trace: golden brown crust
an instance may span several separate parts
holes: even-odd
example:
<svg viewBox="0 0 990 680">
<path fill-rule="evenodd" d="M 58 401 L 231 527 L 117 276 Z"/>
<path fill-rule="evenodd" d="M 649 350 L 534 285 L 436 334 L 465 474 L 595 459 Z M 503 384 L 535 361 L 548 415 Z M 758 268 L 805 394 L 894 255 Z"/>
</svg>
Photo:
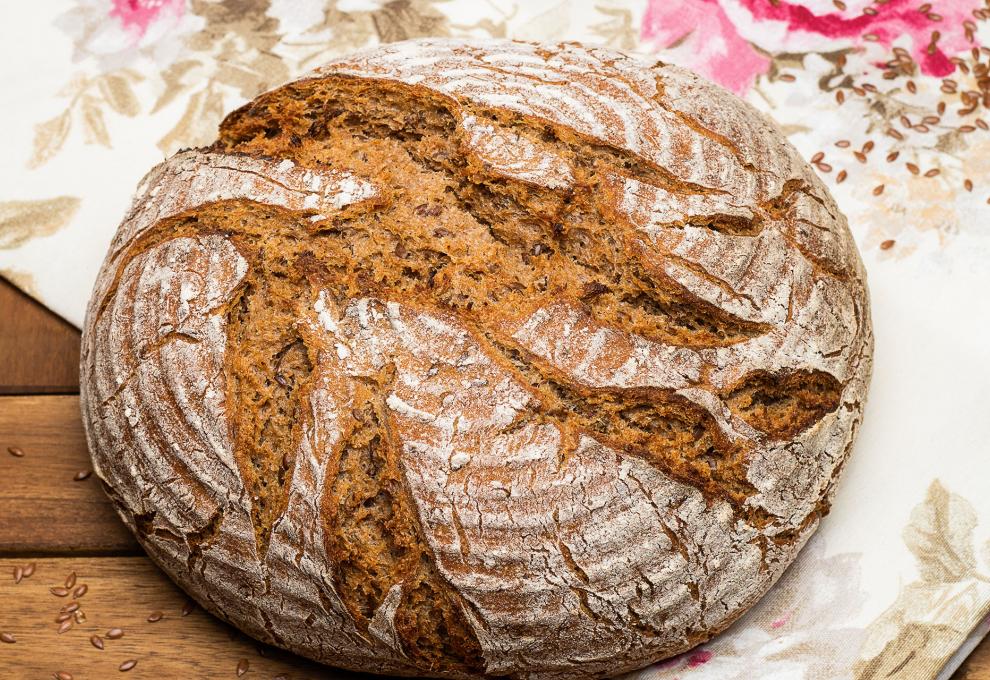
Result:
<svg viewBox="0 0 990 680">
<path fill-rule="evenodd" d="M 844 221 L 822 184 L 764 118 L 727 94 L 679 69 L 579 46 L 421 41 L 377 48 L 261 96 L 225 119 L 213 148 L 181 153 L 152 172 L 115 240 L 90 304 L 82 359 L 84 411 L 96 469 L 149 553 L 205 606 L 254 635 L 322 661 L 360 670 L 453 677 L 593 678 L 633 669 L 686 649 L 729 625 L 772 584 L 818 525 L 859 424 L 870 371 L 872 339 L 864 274 Z"/>
</svg>

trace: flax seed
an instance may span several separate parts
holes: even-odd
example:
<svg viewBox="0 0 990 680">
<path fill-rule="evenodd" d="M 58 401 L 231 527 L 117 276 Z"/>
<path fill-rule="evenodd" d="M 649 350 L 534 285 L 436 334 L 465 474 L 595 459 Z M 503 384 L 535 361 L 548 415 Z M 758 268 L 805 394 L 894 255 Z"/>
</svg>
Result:
<svg viewBox="0 0 990 680">
<path fill-rule="evenodd" d="M 54 595 L 58 597 L 66 597 L 69 593 L 69 589 L 62 587 L 51 587 L 50 592 Z"/>
<path fill-rule="evenodd" d="M 16 637 L 12 634 L 8 632 L 0 633 L 0 642 L 8 644 L 12 644 L 16 643 Z"/>
<path fill-rule="evenodd" d="M 889 250 L 895 245 L 895 241 L 892 239 L 887 239 L 880 244 L 880 248 L 883 250 Z"/>
<path fill-rule="evenodd" d="M 779 80 L 786 82 L 792 82 L 796 81 L 796 77 L 791 74 L 780 74 L 778 77 Z"/>
<path fill-rule="evenodd" d="M 842 90 L 838 90 L 835 95 L 836 100 L 839 105 L 843 104 L 845 100 L 845 96 L 843 91 Z"/>
<path fill-rule="evenodd" d="M 90 637 L 90 641 L 92 646 L 100 650 L 104 650 L 104 644 L 103 639 L 99 636 L 94 634 Z"/>
<path fill-rule="evenodd" d="M 853 151 L 854 155 L 856 159 L 860 162 L 865 164 L 867 162 L 867 158 L 865 154 L 859 151 Z"/>
<path fill-rule="evenodd" d="M 131 659 L 120 664 L 119 669 L 120 672 L 125 672 L 129 671 L 134 668 L 137 664 L 137 660 Z"/>
<path fill-rule="evenodd" d="M 835 143 L 836 148 L 837 147 L 842 148 L 847 148 L 852 144 L 847 140 L 840 140 Z"/>
<path fill-rule="evenodd" d="M 73 620 L 66 620 L 61 623 L 57 631 L 60 635 L 70 630 L 73 626 Z"/>
<path fill-rule="evenodd" d="M 862 152 L 867 154 L 871 152 L 875 145 L 873 141 L 869 140 L 864 144 L 862 148 Z"/>
<path fill-rule="evenodd" d="M 874 196 L 878 196 L 882 194 L 884 192 L 885 186 L 884 184 L 880 184 L 875 187 L 872 192 Z"/>
<path fill-rule="evenodd" d="M 237 677 L 240 677 L 247 673 L 249 669 L 249 663 L 247 659 L 241 658 L 236 667 L 236 673 Z"/>
<path fill-rule="evenodd" d="M 31 577 L 34 573 L 36 568 L 36 563 L 31 562 L 24 568 L 23 573 L 23 577 L 27 578 Z"/>
<path fill-rule="evenodd" d="M 119 639 L 124 636 L 124 631 L 119 628 L 111 628 L 106 634 L 106 638 L 113 640 Z"/>
<path fill-rule="evenodd" d="M 163 612 L 159 611 L 153 611 L 147 618 L 148 623 L 154 623 L 160 621 L 163 617 Z"/>
<path fill-rule="evenodd" d="M 197 605 L 193 601 L 187 600 L 184 604 L 181 610 L 180 615 L 181 617 L 185 617 L 192 613 Z"/>
<path fill-rule="evenodd" d="M 819 151 L 813 155 L 810 161 L 813 164 L 820 162 L 825 156 L 824 152 Z"/>
<path fill-rule="evenodd" d="M 73 477 L 74 481 L 83 481 L 87 479 L 91 476 L 92 472 L 91 470 L 83 470 L 76 473 Z"/>
<path fill-rule="evenodd" d="M 889 128 L 886 130 L 886 134 L 898 140 L 903 140 L 904 138 L 903 134 L 897 130 L 893 128 Z"/>
<path fill-rule="evenodd" d="M 79 609 L 79 602 L 73 602 L 68 605 L 61 610 L 65 613 L 73 613 Z"/>
<path fill-rule="evenodd" d="M 73 592 L 73 597 L 80 598 L 85 595 L 88 591 L 88 585 L 84 584 L 81 584 L 75 588 Z"/>
<path fill-rule="evenodd" d="M 24 457 L 25 453 L 20 447 L 12 446 L 7 448 L 8 453 L 12 456 L 17 458 Z"/>
<path fill-rule="evenodd" d="M 916 175 L 920 174 L 920 169 L 916 164 L 908 162 L 905 166 L 912 174 Z"/>
<path fill-rule="evenodd" d="M 934 169 L 934 168 L 925 172 L 924 175 L 925 177 L 930 178 L 937 176 L 941 173 L 939 169 Z"/>
<path fill-rule="evenodd" d="M 968 192 L 972 192 L 973 188 L 973 182 L 969 179 L 968 178 L 964 180 L 964 187 Z"/>
<path fill-rule="evenodd" d="M 13 576 L 15 583 L 19 584 L 22 579 L 24 574 L 24 569 L 20 566 L 15 566 L 13 570 Z"/>
<path fill-rule="evenodd" d="M 64 583 L 65 588 L 70 590 L 76 585 L 77 576 L 75 572 L 71 572 L 67 577 Z"/>
<path fill-rule="evenodd" d="M 826 173 L 831 172 L 833 168 L 829 163 L 821 162 L 815 165 L 821 172 Z"/>
<path fill-rule="evenodd" d="M 892 162 L 896 160 L 899 156 L 899 151 L 893 151 L 887 155 L 886 160 L 888 162 Z"/>
<path fill-rule="evenodd" d="M 842 170 L 837 174 L 836 179 L 836 183 L 840 183 L 844 182 L 847 177 L 847 173 L 845 170 Z"/>
</svg>

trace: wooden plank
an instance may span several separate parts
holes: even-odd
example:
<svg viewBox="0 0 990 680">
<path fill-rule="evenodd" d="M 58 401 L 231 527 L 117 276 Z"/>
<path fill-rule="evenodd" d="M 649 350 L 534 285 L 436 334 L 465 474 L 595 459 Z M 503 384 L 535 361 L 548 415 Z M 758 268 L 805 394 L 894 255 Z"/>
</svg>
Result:
<svg viewBox="0 0 990 680">
<path fill-rule="evenodd" d="M 79 368 L 80 333 L 73 326 L 15 288 L 7 281 L 0 279 L 0 394 L 67 393 L 78 392 Z"/>
<path fill-rule="evenodd" d="M 990 680 L 990 638 L 985 639 L 963 663 L 957 671 L 950 680 Z"/>
<path fill-rule="evenodd" d="M 78 395 L 19 396 L 0 397 L 0 514 L 0 554 L 51 554 L 80 552 L 91 554 L 124 553 L 137 554 L 140 550 L 133 537 L 116 515 L 95 476 L 79 482 L 73 479 L 78 472 L 91 469 L 81 421 Z M 23 451 L 23 458 L 8 454 L 8 447 L 17 447 Z"/>
<path fill-rule="evenodd" d="M 15 644 L 0 643 L 0 666 L 5 677 L 50 679 L 56 671 L 68 672 L 76 680 L 117 677 L 120 664 L 133 658 L 138 663 L 125 677 L 129 680 L 171 678 L 236 678 L 238 664 L 244 659 L 250 667 L 244 678 L 271 678 L 281 673 L 290 679 L 367 680 L 371 677 L 323 667 L 290 654 L 256 643 L 197 607 L 187 617 L 180 614 L 188 598 L 145 557 L 104 557 L 100 558 L 49 558 L 35 560 L 36 571 L 17 585 L 11 575 L 13 568 L 28 563 L 24 560 L 0 559 L 0 630 L 15 636 Z M 67 575 L 75 571 L 78 584 L 86 584 L 88 591 L 77 600 L 86 620 L 60 635 L 55 617 L 73 598 L 52 596 L 48 588 L 63 585 Z M 105 633 L 113 627 L 122 628 L 124 636 L 113 641 Z M 103 636 L 104 650 L 96 649 L 89 640 L 92 635 Z M 155 611 L 163 612 L 162 620 L 151 624 L 147 619 Z"/>
</svg>

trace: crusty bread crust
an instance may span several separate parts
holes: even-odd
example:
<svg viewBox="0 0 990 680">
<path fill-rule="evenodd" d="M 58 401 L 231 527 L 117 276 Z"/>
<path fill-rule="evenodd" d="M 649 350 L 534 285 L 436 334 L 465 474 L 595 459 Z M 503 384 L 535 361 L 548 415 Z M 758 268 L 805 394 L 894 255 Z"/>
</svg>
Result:
<svg viewBox="0 0 990 680">
<path fill-rule="evenodd" d="M 726 627 L 768 590 L 824 516 L 861 419 L 871 370 L 872 335 L 865 275 L 846 223 L 825 187 L 768 120 L 737 98 L 679 68 L 580 45 L 424 40 L 382 46 L 324 66 L 308 77 L 263 95 L 228 117 L 213 148 L 180 152 L 149 173 L 120 229 L 95 286 L 84 329 L 81 384 L 87 436 L 97 472 L 120 513 L 153 558 L 206 608 L 259 638 L 329 664 L 372 672 L 450 677 L 582 678 L 618 674 L 684 651 Z"/>
</svg>

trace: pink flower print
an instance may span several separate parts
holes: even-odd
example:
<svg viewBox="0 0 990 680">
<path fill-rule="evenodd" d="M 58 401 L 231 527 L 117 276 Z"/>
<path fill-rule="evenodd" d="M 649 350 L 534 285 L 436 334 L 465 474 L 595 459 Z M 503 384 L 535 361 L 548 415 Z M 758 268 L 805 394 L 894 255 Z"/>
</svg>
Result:
<svg viewBox="0 0 990 680">
<path fill-rule="evenodd" d="M 645 43 L 651 43 L 661 49 L 677 49 L 679 65 L 685 66 L 739 94 L 744 94 L 754 82 L 757 76 L 766 72 L 770 61 L 740 35 L 733 23 L 717 0 L 651 0 L 643 19 L 640 38 Z"/>
<path fill-rule="evenodd" d="M 118 19 L 123 27 L 133 35 L 135 43 L 144 36 L 148 29 L 159 17 L 165 11 L 177 18 L 181 17 L 185 10 L 185 0 L 112 0 L 113 6 L 110 12 L 110 16 Z"/>
<path fill-rule="evenodd" d="M 923 13 L 917 0 L 889 0 L 883 4 L 869 0 L 846 0 L 846 9 L 840 11 L 824 0 L 650 0 L 643 19 L 640 38 L 644 43 L 671 52 L 671 60 L 694 70 L 739 94 L 747 92 L 758 76 L 767 72 L 771 55 L 779 53 L 819 53 L 865 46 L 869 42 L 889 48 L 896 42 L 907 47 L 925 75 L 945 77 L 956 69 L 950 58 L 974 47 L 966 35 L 966 24 L 971 25 L 972 11 L 982 6 L 981 0 L 931 0 Z"/>
<path fill-rule="evenodd" d="M 697 650 L 690 655 L 688 659 L 687 666 L 689 668 L 696 668 L 708 662 L 714 657 L 713 653 L 707 650 Z"/>
<path fill-rule="evenodd" d="M 770 627 L 773 629 L 777 629 L 783 627 L 790 619 L 790 614 L 787 614 L 775 620 L 770 623 Z"/>
<path fill-rule="evenodd" d="M 955 69 L 949 58 L 974 46 L 967 38 L 963 22 L 971 19 L 973 10 L 982 6 L 980 0 L 932 0 L 930 10 L 923 12 L 919 11 L 919 3 L 914 0 L 890 0 L 884 4 L 875 3 L 851 2 L 845 11 L 816 14 L 803 3 L 798 1 L 771 3 L 764 0 L 725 0 L 723 4 L 733 6 L 748 13 L 755 25 L 763 24 L 769 33 L 775 31 L 768 23 L 783 23 L 788 34 L 805 35 L 812 52 L 814 45 L 824 45 L 822 38 L 854 45 L 861 45 L 868 38 L 888 47 L 901 36 L 909 36 L 912 44 L 911 51 L 923 73 L 938 77 L 945 77 Z M 928 49 L 936 30 L 939 35 L 933 49 Z M 863 13 L 863 8 L 870 8 L 870 13 Z"/>
</svg>

